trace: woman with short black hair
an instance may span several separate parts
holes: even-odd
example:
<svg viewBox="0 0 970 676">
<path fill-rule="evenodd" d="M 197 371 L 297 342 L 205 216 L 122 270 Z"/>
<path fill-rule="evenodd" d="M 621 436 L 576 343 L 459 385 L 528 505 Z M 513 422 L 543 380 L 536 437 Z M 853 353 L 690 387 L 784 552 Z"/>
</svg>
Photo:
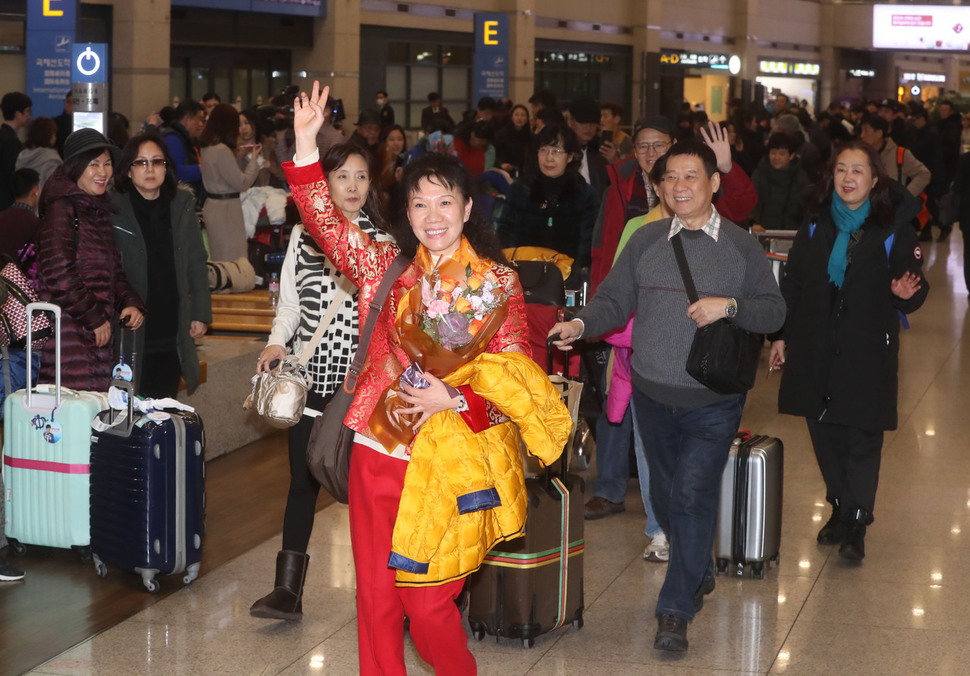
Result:
<svg viewBox="0 0 970 676">
<path fill-rule="evenodd" d="M 136 393 L 152 398 L 176 397 L 182 376 L 190 392 L 198 385 L 200 368 L 194 340 L 203 335 L 212 319 L 205 248 L 195 207 L 195 197 L 187 186 L 180 190 L 173 160 L 164 139 L 153 132 L 132 137 L 123 149 L 116 176 L 112 203 L 116 210 L 111 218 L 115 243 L 120 250 L 125 273 L 148 307 L 145 326 L 135 332 L 134 349 L 138 357 L 133 371 Z"/>
</svg>

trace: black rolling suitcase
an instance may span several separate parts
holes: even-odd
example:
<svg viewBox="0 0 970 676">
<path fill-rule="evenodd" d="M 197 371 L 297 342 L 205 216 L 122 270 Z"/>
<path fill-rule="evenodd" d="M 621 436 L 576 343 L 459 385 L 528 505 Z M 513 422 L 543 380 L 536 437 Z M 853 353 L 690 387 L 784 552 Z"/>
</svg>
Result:
<svg viewBox="0 0 970 676">
<path fill-rule="evenodd" d="M 91 546 L 98 576 L 105 577 L 108 564 L 140 574 L 146 588 L 152 592 L 159 590 L 156 574 L 185 573 L 183 581 L 186 585 L 198 576 L 202 553 L 205 504 L 204 479 L 204 431 L 198 414 L 178 411 L 153 411 L 147 414 L 135 413 L 131 409 L 132 393 L 129 383 L 117 380 L 113 384 L 127 391 L 129 408 L 124 419 L 118 425 L 111 409 L 98 415 L 104 429 L 92 431 L 90 468 Z"/>
</svg>

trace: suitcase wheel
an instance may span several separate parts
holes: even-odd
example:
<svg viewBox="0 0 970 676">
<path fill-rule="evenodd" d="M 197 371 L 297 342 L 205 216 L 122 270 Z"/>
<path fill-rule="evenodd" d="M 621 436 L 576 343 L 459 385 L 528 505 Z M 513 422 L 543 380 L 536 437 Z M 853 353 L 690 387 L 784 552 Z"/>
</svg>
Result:
<svg viewBox="0 0 970 676">
<path fill-rule="evenodd" d="M 716 574 L 726 574 L 728 566 L 728 560 L 723 558 L 716 558 Z"/>
<path fill-rule="evenodd" d="M 83 563 L 90 563 L 92 560 L 92 551 L 90 546 L 72 546 L 71 549 L 75 551 L 78 555 Z"/>
<path fill-rule="evenodd" d="M 13 552 L 17 556 L 22 556 L 26 555 L 27 547 L 23 544 L 18 541 L 10 539 L 9 542 Z"/>
<path fill-rule="evenodd" d="M 160 588 L 160 584 L 153 577 L 149 577 L 145 576 L 147 577 L 143 577 L 143 583 L 145 587 L 149 592 L 153 593 L 157 592 Z"/>
<path fill-rule="evenodd" d="M 94 563 L 97 575 L 101 578 L 105 578 L 107 575 L 107 566 L 100 559 L 96 554 L 94 557 Z"/>
<path fill-rule="evenodd" d="M 186 574 L 183 578 L 183 584 L 189 584 L 197 578 L 199 574 L 200 567 L 200 563 L 194 563 L 189 566 L 186 570 Z"/>
<path fill-rule="evenodd" d="M 469 620 L 469 624 L 472 632 L 472 634 L 476 641 L 482 641 L 486 634 L 484 626 L 480 623 L 473 620 Z"/>
<path fill-rule="evenodd" d="M 752 564 L 752 577 L 759 579 L 763 579 L 766 573 L 767 567 L 764 562 L 757 562 Z"/>
<path fill-rule="evenodd" d="M 584 625 L 584 621 L 581 615 L 572 621 L 572 625 L 576 630 L 582 629 Z"/>
<path fill-rule="evenodd" d="M 528 649 L 530 649 L 534 648 L 535 643 L 534 638 L 525 638 L 521 641 L 523 641 L 523 646 Z"/>
</svg>

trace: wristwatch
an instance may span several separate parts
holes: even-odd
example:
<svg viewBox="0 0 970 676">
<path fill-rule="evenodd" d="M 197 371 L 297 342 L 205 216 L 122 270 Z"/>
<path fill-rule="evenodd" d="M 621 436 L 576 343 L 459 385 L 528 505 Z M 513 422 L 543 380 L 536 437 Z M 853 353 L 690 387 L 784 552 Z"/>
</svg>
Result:
<svg viewBox="0 0 970 676">
<path fill-rule="evenodd" d="M 725 309 L 725 316 L 730 319 L 732 319 L 736 317 L 738 310 L 737 301 L 733 298 L 729 298 L 727 305 Z"/>
</svg>

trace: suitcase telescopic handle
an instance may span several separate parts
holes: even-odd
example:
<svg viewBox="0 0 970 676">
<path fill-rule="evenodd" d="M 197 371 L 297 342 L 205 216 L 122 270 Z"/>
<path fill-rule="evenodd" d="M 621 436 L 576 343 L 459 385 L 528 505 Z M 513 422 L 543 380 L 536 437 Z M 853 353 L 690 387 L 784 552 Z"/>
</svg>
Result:
<svg viewBox="0 0 970 676">
<path fill-rule="evenodd" d="M 26 366 L 27 390 L 26 404 L 29 408 L 32 404 L 33 380 L 32 382 L 32 341 L 33 317 L 35 313 L 44 311 L 53 313 L 55 324 L 54 336 L 55 340 L 55 408 L 59 408 L 61 404 L 61 308 L 56 304 L 39 302 L 28 304 L 26 308 L 27 314 L 27 344 L 26 348 L 27 362 Z"/>
<path fill-rule="evenodd" d="M 130 435 L 132 429 L 134 424 L 134 388 L 131 382 L 118 378 L 114 378 L 109 386 L 123 390 L 126 394 L 127 410 L 127 419 L 125 422 L 125 434 Z M 115 409 L 109 405 L 108 421 L 109 425 L 114 425 Z"/>
</svg>

